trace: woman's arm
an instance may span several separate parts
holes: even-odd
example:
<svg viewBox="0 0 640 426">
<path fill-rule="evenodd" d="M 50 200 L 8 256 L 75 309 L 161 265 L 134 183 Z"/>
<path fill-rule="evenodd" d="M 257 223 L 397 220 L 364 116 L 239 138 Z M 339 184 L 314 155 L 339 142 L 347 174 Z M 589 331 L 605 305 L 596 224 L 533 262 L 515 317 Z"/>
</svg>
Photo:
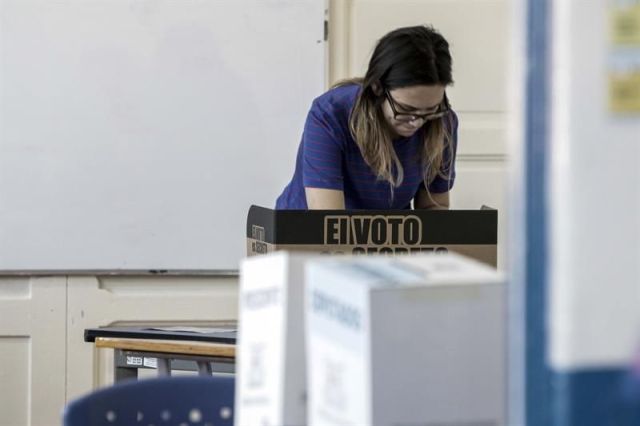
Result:
<svg viewBox="0 0 640 426">
<path fill-rule="evenodd" d="M 342 190 L 338 190 L 318 188 L 305 187 L 305 192 L 308 209 L 340 210 L 344 210 L 345 208 L 344 194 Z"/>
<path fill-rule="evenodd" d="M 421 188 L 418 192 L 414 200 L 414 209 L 446 210 L 449 209 L 449 192 L 438 193 L 434 193 L 428 194 L 425 188 Z"/>
</svg>

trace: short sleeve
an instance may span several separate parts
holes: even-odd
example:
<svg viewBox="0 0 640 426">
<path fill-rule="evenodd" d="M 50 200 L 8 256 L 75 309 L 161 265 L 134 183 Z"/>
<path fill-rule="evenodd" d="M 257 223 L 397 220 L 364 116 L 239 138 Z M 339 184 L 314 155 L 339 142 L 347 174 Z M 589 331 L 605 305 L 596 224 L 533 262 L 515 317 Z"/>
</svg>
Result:
<svg viewBox="0 0 640 426">
<path fill-rule="evenodd" d="M 458 119 L 455 112 L 451 111 L 447 119 L 445 119 L 445 125 L 451 136 L 451 143 L 449 147 L 445 147 L 442 165 L 440 172 L 429 185 L 429 192 L 434 193 L 442 193 L 447 192 L 453 187 L 456 175 L 455 165 L 457 149 L 458 125 Z"/>
<path fill-rule="evenodd" d="M 306 120 L 302 142 L 302 164 L 303 186 L 307 187 L 343 190 L 343 168 L 342 170 L 344 138 L 338 124 L 335 111 L 327 111 L 315 100 Z"/>
</svg>

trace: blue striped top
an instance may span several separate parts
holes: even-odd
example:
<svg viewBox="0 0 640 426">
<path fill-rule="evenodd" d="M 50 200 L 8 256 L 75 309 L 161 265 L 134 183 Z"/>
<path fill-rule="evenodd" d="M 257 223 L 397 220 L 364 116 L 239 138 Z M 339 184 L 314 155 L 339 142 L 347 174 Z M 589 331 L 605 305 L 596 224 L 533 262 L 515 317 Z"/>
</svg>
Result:
<svg viewBox="0 0 640 426">
<path fill-rule="evenodd" d="M 314 100 L 307 117 L 297 155 L 295 170 L 293 178 L 276 201 L 276 209 L 307 209 L 304 187 L 343 190 L 346 209 L 407 209 L 420 188 L 424 187 L 423 178 L 423 168 L 420 164 L 420 159 L 424 130 L 428 123 L 409 138 L 398 138 L 392 143 L 404 170 L 404 179 L 400 186 L 391 191 L 390 184 L 385 180 L 380 180 L 366 163 L 357 145 L 350 134 L 348 122 L 350 113 L 361 86 L 353 84 L 332 89 Z M 455 177 L 455 167 L 452 168 L 450 181 L 438 176 L 428 185 L 431 193 L 440 193 L 448 191 L 453 185 Z M 449 130 L 452 136 L 454 158 L 457 144 L 457 117 L 453 112 L 453 128 Z M 448 164 L 447 149 L 442 165 Z M 447 169 L 445 176 L 449 174 Z"/>
</svg>

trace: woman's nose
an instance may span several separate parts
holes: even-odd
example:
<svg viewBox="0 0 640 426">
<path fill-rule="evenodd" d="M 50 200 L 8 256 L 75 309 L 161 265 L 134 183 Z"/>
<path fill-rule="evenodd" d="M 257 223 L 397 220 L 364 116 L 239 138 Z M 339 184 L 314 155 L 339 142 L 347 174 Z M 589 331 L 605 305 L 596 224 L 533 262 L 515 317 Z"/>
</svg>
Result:
<svg viewBox="0 0 640 426">
<path fill-rule="evenodd" d="M 409 123 L 411 126 L 416 128 L 422 126 L 424 123 L 424 118 L 420 117 L 416 117 L 409 121 Z"/>
</svg>

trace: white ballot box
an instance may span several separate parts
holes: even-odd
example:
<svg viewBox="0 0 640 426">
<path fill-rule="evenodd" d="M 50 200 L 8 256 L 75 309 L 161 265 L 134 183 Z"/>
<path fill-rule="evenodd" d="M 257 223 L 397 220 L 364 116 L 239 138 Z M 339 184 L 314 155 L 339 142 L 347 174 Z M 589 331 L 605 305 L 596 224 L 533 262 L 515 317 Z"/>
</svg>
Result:
<svg viewBox="0 0 640 426">
<path fill-rule="evenodd" d="M 501 274 L 479 262 L 454 254 L 434 254 L 390 258 L 376 257 L 327 258 L 310 262 L 307 268 L 307 311 L 308 421 L 310 425 L 503 425 L 505 421 L 506 353 L 506 321 L 505 290 Z"/>
<path fill-rule="evenodd" d="M 239 304 L 239 321 L 236 357 L 236 373 L 235 426 L 263 426 L 302 425 L 306 423 L 306 394 L 304 324 L 304 264 L 314 255 L 293 254 L 281 251 L 271 254 L 245 259 L 241 265 Z"/>
</svg>

